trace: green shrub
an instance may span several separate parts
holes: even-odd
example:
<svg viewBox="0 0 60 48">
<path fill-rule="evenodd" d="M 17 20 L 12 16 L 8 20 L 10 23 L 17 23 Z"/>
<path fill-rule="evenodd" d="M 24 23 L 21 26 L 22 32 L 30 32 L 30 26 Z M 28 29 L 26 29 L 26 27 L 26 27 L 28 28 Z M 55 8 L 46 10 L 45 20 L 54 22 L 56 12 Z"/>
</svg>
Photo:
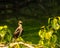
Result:
<svg viewBox="0 0 60 48">
<path fill-rule="evenodd" d="M 39 32 L 39 35 L 41 39 L 40 38 L 39 45 L 40 45 L 44 47 L 45 48 L 56 48 L 57 47 L 57 43 L 58 39 L 57 41 L 58 36 L 55 34 L 57 34 L 59 29 L 60 29 L 60 17 L 55 17 L 53 18 L 49 18 L 48 21 L 48 25 L 46 26 L 42 26 Z"/>
<path fill-rule="evenodd" d="M 5 26 L 0 26 L 0 42 L 2 43 L 6 43 L 11 41 L 12 35 L 10 30 L 9 30 L 7 25 L 3 25 Z"/>
</svg>

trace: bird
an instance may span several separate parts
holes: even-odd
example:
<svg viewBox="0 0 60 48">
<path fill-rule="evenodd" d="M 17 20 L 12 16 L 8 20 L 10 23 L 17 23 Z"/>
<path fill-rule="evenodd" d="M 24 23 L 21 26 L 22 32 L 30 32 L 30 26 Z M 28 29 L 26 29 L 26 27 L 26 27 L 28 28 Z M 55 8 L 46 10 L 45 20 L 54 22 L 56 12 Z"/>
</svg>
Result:
<svg viewBox="0 0 60 48">
<path fill-rule="evenodd" d="M 23 32 L 22 21 L 20 19 L 18 22 L 18 26 L 13 34 L 14 38 L 19 38 L 17 37 L 21 36 L 22 32 Z"/>
</svg>

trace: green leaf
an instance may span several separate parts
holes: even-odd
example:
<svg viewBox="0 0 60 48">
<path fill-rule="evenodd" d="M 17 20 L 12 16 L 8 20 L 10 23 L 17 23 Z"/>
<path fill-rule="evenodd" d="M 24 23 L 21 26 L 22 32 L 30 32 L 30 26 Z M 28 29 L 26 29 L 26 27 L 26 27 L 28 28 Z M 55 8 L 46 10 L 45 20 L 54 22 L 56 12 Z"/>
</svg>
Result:
<svg viewBox="0 0 60 48">
<path fill-rule="evenodd" d="M 52 28 L 56 30 L 60 29 L 59 28 L 58 20 L 55 18 L 51 21 Z"/>
<path fill-rule="evenodd" d="M 51 21 L 50 22 L 51 19 L 49 17 L 48 22 L 49 25 Z"/>
<path fill-rule="evenodd" d="M 57 36 L 55 35 L 53 35 L 51 39 L 51 42 L 56 43 L 57 39 Z"/>
</svg>

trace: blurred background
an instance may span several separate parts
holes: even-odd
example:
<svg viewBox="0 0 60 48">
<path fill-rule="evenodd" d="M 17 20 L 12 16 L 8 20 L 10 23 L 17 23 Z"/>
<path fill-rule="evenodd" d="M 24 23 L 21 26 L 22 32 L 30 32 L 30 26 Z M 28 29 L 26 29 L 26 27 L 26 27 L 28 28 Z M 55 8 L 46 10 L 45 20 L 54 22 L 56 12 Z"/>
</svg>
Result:
<svg viewBox="0 0 60 48">
<path fill-rule="evenodd" d="M 0 0 L 0 19 L 14 18 L 18 19 L 20 17 L 33 18 L 38 19 L 39 18 L 40 19 L 42 17 L 46 18 L 47 17 L 60 15 L 59 12 L 60 14 L 60 2 L 59 4 L 60 1 L 58 0 Z"/>
<path fill-rule="evenodd" d="M 40 38 L 38 34 L 38 30 L 39 31 L 41 26 L 43 25 L 47 25 L 48 19 L 48 18 L 53 17 L 60 16 L 60 0 L 0 0 L 0 26 L 2 26 L 7 25 L 11 31 L 10 32 L 13 36 L 13 33 L 17 27 L 18 25 L 17 24 L 18 20 L 22 20 L 23 21 L 23 25 L 22 23 L 24 30 L 24 31 L 22 35 L 22 37 L 25 41 L 29 41 L 36 44 L 39 42 Z M 11 35 L 10 34 L 10 36 L 11 36 Z M 31 39 L 30 40 L 30 38 L 31 38 Z M 34 42 L 34 40 L 35 40 L 35 41 Z M 38 41 L 37 42 L 37 40 L 38 40 Z"/>
</svg>

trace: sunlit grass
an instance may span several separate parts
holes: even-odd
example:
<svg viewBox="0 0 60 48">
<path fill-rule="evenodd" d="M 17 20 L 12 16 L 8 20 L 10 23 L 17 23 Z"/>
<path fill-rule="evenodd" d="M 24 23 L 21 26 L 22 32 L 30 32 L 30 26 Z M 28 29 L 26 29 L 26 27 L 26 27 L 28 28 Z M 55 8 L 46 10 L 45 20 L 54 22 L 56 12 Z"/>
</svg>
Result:
<svg viewBox="0 0 60 48">
<path fill-rule="evenodd" d="M 40 42 L 42 45 L 43 43 L 41 39 L 44 36 L 44 39 L 46 39 L 46 41 L 49 40 L 51 37 L 54 38 L 55 36 L 52 36 L 52 33 L 51 32 L 54 32 L 51 30 L 50 31 L 47 31 L 47 32 L 45 30 L 49 27 L 47 26 L 47 28 L 42 31 L 42 32 L 46 32 L 45 35 L 43 34 L 42 37 L 39 37 L 39 35 L 41 36 L 41 34 L 40 34 L 41 32 L 39 33 L 40 28 L 46 28 L 43 26 L 43 27 L 40 26 L 44 24 L 44 25 L 47 24 L 47 23 L 44 22 L 43 24 L 42 22 L 39 21 L 39 20 L 36 20 L 36 19 L 27 19 L 25 20 L 25 19 L 22 20 L 23 21 L 23 28 L 24 28 L 24 32 L 22 33 L 22 36 L 21 36 L 24 41 L 24 42 L 28 42 L 28 43 L 31 42 L 32 44 L 38 44 Z M 5 42 L 9 43 L 8 42 L 11 42 L 13 38 L 13 34 L 15 30 L 19 26 L 17 25 L 18 20 L 15 19 L 15 18 L 12 18 L 12 19 L 7 19 L 7 20 L 5 20 L 4 25 L 2 25 L 0 26 L 0 30 L 2 30 L 3 28 L 7 28 L 8 29 L 9 26 L 9 29 L 8 32 L 7 31 L 5 37 L 4 37 Z M 21 38 L 17 38 L 17 41 L 20 41 Z M 48 44 L 52 44 L 50 42 L 47 42 Z M 57 22 L 56 20 L 55 22 Z M 51 26 L 54 27 L 54 26 Z M 5 22 L 7 22 L 5 23 Z M 10 37 L 10 36 L 12 36 Z M 8 37 L 6 38 L 6 37 Z M 52 41 L 54 41 L 52 40 Z M 60 18 L 59 19 L 60 19 Z M 53 23 L 53 22 L 52 22 Z M 53 25 L 53 24 L 52 24 Z M 54 24 L 55 25 L 55 24 Z M 58 28 L 59 29 L 59 28 Z M 49 30 L 49 29 L 48 29 Z M 3 32 L 4 32 L 4 31 Z M 9 33 L 8 32 L 9 32 Z M 39 34 L 38 33 L 39 33 Z M 12 39 L 11 38 L 12 38 Z M 57 38 L 56 39 L 57 39 Z M 40 41 L 39 40 L 40 40 Z"/>
<path fill-rule="evenodd" d="M 29 42 L 36 43 L 37 44 L 39 39 L 38 32 L 40 28 L 40 21 L 39 21 L 35 19 L 23 19 L 25 20 L 21 20 L 23 21 L 23 25 L 24 31 L 21 37 L 27 42 L 28 41 Z M 18 26 L 17 23 L 19 21 L 14 18 L 10 18 L 12 19 L 8 19 L 4 21 L 5 22 L 3 23 L 8 25 L 10 30 L 11 30 L 11 34 L 13 37 L 13 33 Z M 4 26 L 4 28 L 7 28 L 7 26 Z M 1 22 L 1 24 L 2 24 L 2 23 Z"/>
</svg>

